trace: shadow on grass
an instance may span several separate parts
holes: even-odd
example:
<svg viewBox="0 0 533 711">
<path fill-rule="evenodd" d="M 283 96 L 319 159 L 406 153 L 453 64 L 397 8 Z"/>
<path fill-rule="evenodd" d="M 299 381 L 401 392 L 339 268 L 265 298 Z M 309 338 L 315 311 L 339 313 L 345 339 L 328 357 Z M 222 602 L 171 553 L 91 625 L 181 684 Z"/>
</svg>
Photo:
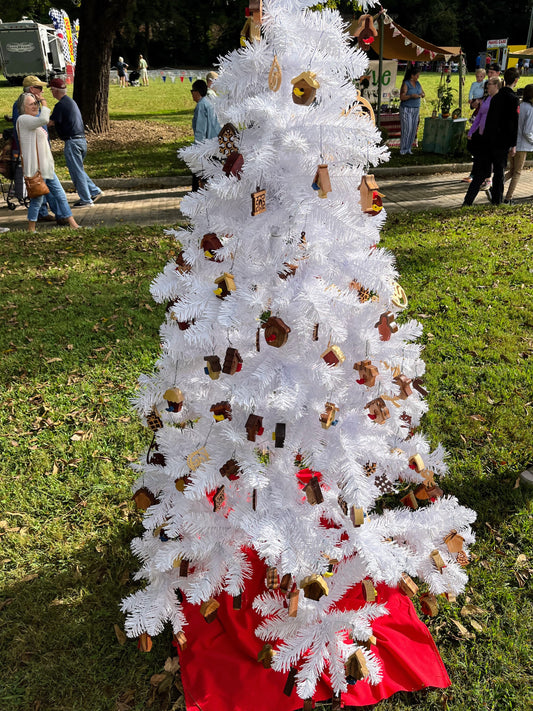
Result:
<svg viewBox="0 0 533 711">
<path fill-rule="evenodd" d="M 115 522 L 102 543 L 86 545 L 68 559 L 50 558 L 45 567 L 36 568 L 20 582 L 6 585 L 2 591 L 0 601 L 2 628 L 0 633 L 1 647 L 2 711 L 29 709 L 77 709 L 86 708 L 115 711 L 117 698 L 127 690 L 133 690 L 137 708 L 143 708 L 149 692 L 149 681 L 152 674 L 159 671 L 170 651 L 170 632 L 157 636 L 151 654 L 140 654 L 135 640 L 129 639 L 121 646 L 113 628 L 116 623 L 123 630 L 123 616 L 120 610 L 121 599 L 137 589 L 139 585 L 131 582 L 130 570 L 135 570 L 137 564 L 129 554 L 129 542 L 142 531 L 139 523 Z"/>
<path fill-rule="evenodd" d="M 9 265 L 9 255 L 17 254 L 18 265 L 11 264 L 2 282 L 4 321 L 0 335 L 4 355 L 0 371 L 2 381 L 7 385 L 17 378 L 53 377 L 81 369 L 90 369 L 95 360 L 100 359 L 108 352 L 117 353 L 119 359 L 129 359 L 144 351 L 153 353 L 158 343 L 158 328 L 164 316 L 164 307 L 153 303 L 149 290 L 150 279 L 165 265 L 164 249 L 172 251 L 174 243 L 165 237 L 161 227 L 144 228 L 139 234 L 139 228 L 122 226 L 73 234 L 55 230 L 37 233 L 36 237 L 23 232 L 10 234 L 10 241 L 0 246 L 1 262 Z"/>
</svg>

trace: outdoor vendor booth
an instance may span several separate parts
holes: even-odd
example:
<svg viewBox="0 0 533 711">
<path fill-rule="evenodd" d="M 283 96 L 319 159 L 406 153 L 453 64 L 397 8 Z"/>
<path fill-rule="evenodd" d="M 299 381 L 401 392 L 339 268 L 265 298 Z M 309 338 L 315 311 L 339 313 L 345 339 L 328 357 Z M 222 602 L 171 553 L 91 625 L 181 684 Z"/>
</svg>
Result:
<svg viewBox="0 0 533 711">
<path fill-rule="evenodd" d="M 401 60 L 422 63 L 442 60 L 447 63 L 454 58 L 458 58 L 458 86 L 459 108 L 462 103 L 463 77 L 462 47 L 440 47 L 424 40 L 398 25 L 385 11 L 373 16 L 373 29 L 374 39 L 369 46 L 371 52 L 377 54 L 380 67 L 384 64 L 384 60 Z M 453 150 L 455 143 L 459 142 L 467 121 L 456 116 L 455 119 L 438 117 L 425 119 L 423 149 L 429 152 L 447 153 Z M 382 93 L 379 86 L 376 105 L 376 123 L 387 130 L 388 136 L 387 144 L 393 146 L 399 144 L 400 129 L 399 102 L 391 101 L 387 104 L 382 104 Z M 357 36 L 361 18 L 353 21 L 349 28 L 350 35 Z M 380 85 L 383 73 L 381 68 L 376 73 Z"/>
</svg>

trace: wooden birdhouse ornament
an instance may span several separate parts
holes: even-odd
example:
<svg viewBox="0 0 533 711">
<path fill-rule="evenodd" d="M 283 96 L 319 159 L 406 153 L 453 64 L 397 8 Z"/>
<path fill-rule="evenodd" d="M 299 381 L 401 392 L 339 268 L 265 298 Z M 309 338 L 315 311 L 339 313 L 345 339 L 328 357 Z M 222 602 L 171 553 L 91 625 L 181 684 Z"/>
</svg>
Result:
<svg viewBox="0 0 533 711">
<path fill-rule="evenodd" d="M 218 608 L 220 607 L 220 603 L 214 598 L 210 598 L 209 600 L 202 602 L 200 607 L 200 611 L 202 615 L 208 623 L 213 622 L 217 615 Z"/>
<path fill-rule="evenodd" d="M 217 283 L 217 288 L 213 291 L 218 298 L 223 299 L 230 294 L 231 291 L 235 291 L 236 289 L 233 275 L 225 272 L 223 275 L 214 280 L 216 285 Z"/>
<path fill-rule="evenodd" d="M 366 602 L 375 602 L 378 596 L 376 590 L 372 581 L 368 579 L 364 579 L 362 582 L 362 589 L 363 597 Z"/>
<path fill-rule="evenodd" d="M 226 123 L 222 128 L 218 134 L 219 148 L 220 153 L 229 156 L 231 153 L 238 152 L 237 147 L 238 132 L 235 126 L 230 123 Z"/>
<path fill-rule="evenodd" d="M 295 104 L 308 106 L 314 101 L 316 94 L 316 90 L 321 86 L 317 80 L 315 72 L 305 71 L 290 81 L 293 86 L 292 95 L 292 99 Z"/>
<path fill-rule="evenodd" d="M 300 582 L 300 587 L 304 592 L 304 597 L 317 601 L 324 595 L 329 595 L 329 588 L 325 580 L 322 575 L 313 574 L 306 577 Z"/>
<path fill-rule="evenodd" d="M 255 442 L 257 436 L 261 436 L 264 432 L 264 428 L 262 424 L 263 418 L 254 414 L 250 414 L 246 422 L 245 426 L 247 433 L 247 440 Z"/>
<path fill-rule="evenodd" d="M 286 432 L 286 427 L 285 423 L 276 423 L 275 430 L 272 435 L 273 440 L 275 443 L 275 448 L 282 448 L 284 447 Z"/>
<path fill-rule="evenodd" d="M 293 587 L 293 581 L 291 573 L 287 573 L 282 576 L 280 583 L 280 588 L 279 586 L 280 591 L 286 595 L 288 595 Z"/>
<path fill-rule="evenodd" d="M 216 380 L 220 377 L 221 370 L 222 370 L 221 366 L 220 359 L 217 355 L 212 355 L 208 356 L 204 356 L 204 360 L 207 364 L 203 371 L 208 374 L 211 379 Z"/>
<path fill-rule="evenodd" d="M 173 634 L 173 646 L 179 646 L 180 650 L 183 651 L 187 648 L 187 639 L 185 634 L 181 631 Z"/>
<path fill-rule="evenodd" d="M 458 534 L 454 528 L 444 539 L 450 553 L 459 553 L 463 548 L 464 538 Z"/>
<path fill-rule="evenodd" d="M 273 647 L 269 644 L 265 644 L 259 652 L 257 656 L 257 661 L 262 663 L 263 667 L 266 669 L 271 668 L 273 659 L 275 654 Z"/>
<path fill-rule="evenodd" d="M 251 215 L 255 216 L 262 213 L 266 211 L 266 190 L 260 190 L 258 187 L 257 191 L 251 194 L 252 204 L 252 208 Z"/>
<path fill-rule="evenodd" d="M 290 697 L 296 683 L 296 676 L 298 672 L 298 667 L 291 667 L 286 682 L 284 686 L 283 693 Z"/>
<path fill-rule="evenodd" d="M 226 176 L 232 175 L 240 180 L 242 168 L 244 163 L 244 159 L 242 155 L 238 151 L 234 151 L 228 155 L 225 161 L 222 169 Z"/>
<path fill-rule="evenodd" d="M 400 499 L 401 503 L 410 508 L 414 510 L 418 509 L 418 503 L 415 495 L 412 491 Z"/>
<path fill-rule="evenodd" d="M 240 470 L 238 463 L 235 459 L 229 459 L 219 470 L 220 474 L 230 480 L 235 480 L 239 478 Z"/>
<path fill-rule="evenodd" d="M 377 328 L 380 336 L 380 340 L 385 341 L 390 340 L 392 334 L 398 332 L 398 327 L 396 323 L 394 314 L 390 310 L 380 315 L 379 320 L 375 325 L 375 328 Z"/>
<path fill-rule="evenodd" d="M 379 33 L 376 30 L 372 16 L 368 14 L 364 14 L 359 17 L 358 24 L 353 36 L 357 38 L 359 47 L 367 52 Z"/>
<path fill-rule="evenodd" d="M 176 270 L 180 273 L 186 273 L 191 271 L 192 265 L 185 261 L 183 249 L 178 254 L 176 258 Z"/>
<path fill-rule="evenodd" d="M 224 504 L 226 499 L 225 488 L 223 484 L 222 486 L 218 487 L 213 498 L 213 511 L 216 512 L 220 510 Z"/>
<path fill-rule="evenodd" d="M 232 417 L 232 411 L 230 403 L 227 401 L 222 401 L 211 406 L 210 410 L 213 414 L 213 416 L 216 422 L 220 422 L 224 420 L 231 421 Z"/>
<path fill-rule="evenodd" d="M 222 372 L 226 374 L 233 375 L 236 373 L 241 371 L 243 362 L 238 350 L 234 348 L 228 347 L 226 352 L 225 357 L 224 363 L 222 368 Z"/>
<path fill-rule="evenodd" d="M 321 414 L 319 418 L 322 428 L 327 429 L 336 424 L 336 413 L 340 410 L 335 404 L 330 402 L 326 402 L 325 407 L 325 412 Z"/>
<path fill-rule="evenodd" d="M 357 681 L 368 677 L 369 673 L 365 657 L 363 652 L 359 647 L 356 652 L 349 657 L 345 664 L 345 668 L 347 680 L 353 680 Z"/>
<path fill-rule="evenodd" d="M 329 347 L 321 354 L 321 358 L 325 361 L 328 366 L 334 367 L 344 362 L 345 358 L 344 354 L 338 346 L 334 345 Z"/>
<path fill-rule="evenodd" d="M 364 510 L 360 507 L 352 506 L 350 510 L 350 518 L 354 527 L 358 527 L 364 524 Z"/>
<path fill-rule="evenodd" d="M 312 185 L 312 188 L 317 191 L 320 198 L 327 198 L 327 194 L 332 190 L 328 168 L 327 164 L 322 164 L 318 166 Z"/>
<path fill-rule="evenodd" d="M 432 617 L 437 615 L 439 609 L 437 600 L 435 595 L 430 593 L 426 593 L 420 597 L 420 603 L 422 614 Z"/>
<path fill-rule="evenodd" d="M 287 342 L 289 334 L 291 330 L 283 321 L 283 320 L 277 317 L 270 317 L 263 325 L 265 340 L 268 345 L 279 348 Z"/>
<path fill-rule="evenodd" d="M 308 483 L 304 488 L 306 494 L 307 500 L 309 504 L 314 505 L 322 503 L 324 499 L 318 478 L 315 476 L 313 476 Z"/>
<path fill-rule="evenodd" d="M 299 590 L 294 590 L 288 594 L 289 601 L 288 602 L 288 617 L 296 617 L 297 615 L 299 599 Z"/>
<path fill-rule="evenodd" d="M 409 458 L 409 467 L 418 473 L 421 473 L 425 468 L 424 462 L 420 454 L 417 453 Z"/>
<path fill-rule="evenodd" d="M 145 487 L 142 487 L 136 491 L 132 498 L 135 503 L 137 508 L 141 510 L 145 510 L 154 504 L 158 503 L 158 500 L 150 490 Z"/>
<path fill-rule="evenodd" d="M 184 399 L 182 391 L 178 387 L 174 387 L 165 391 L 163 398 L 167 401 L 168 407 L 166 408 L 168 412 L 178 413 L 182 410 Z"/>
<path fill-rule="evenodd" d="M 246 46 L 246 43 L 252 43 L 255 41 L 260 41 L 261 37 L 261 32 L 260 25 L 255 22 L 253 17 L 251 16 L 246 18 L 246 20 L 244 25 L 241 30 L 240 37 L 240 43 L 242 47 Z"/>
<path fill-rule="evenodd" d="M 403 374 L 401 374 L 393 378 L 393 382 L 398 386 L 400 391 L 399 394 L 400 399 L 404 400 L 408 398 L 412 393 L 411 384 L 412 380 Z"/>
<path fill-rule="evenodd" d="M 430 553 L 430 557 L 432 561 L 441 574 L 446 566 L 444 561 L 439 550 L 435 549 Z"/>
<path fill-rule="evenodd" d="M 378 424 L 383 424 L 391 416 L 383 398 L 379 397 L 369 402 L 364 408 L 369 410 L 368 417 L 374 421 Z"/>
<path fill-rule="evenodd" d="M 418 586 L 407 573 L 403 573 L 399 582 L 399 589 L 406 595 L 410 598 L 412 598 L 417 594 L 418 590 Z"/>
<path fill-rule="evenodd" d="M 142 652 L 146 653 L 151 651 L 152 647 L 152 641 L 151 636 L 145 632 L 140 635 L 138 642 L 138 649 Z"/>
<path fill-rule="evenodd" d="M 215 233 L 208 233 L 203 236 L 201 243 L 201 248 L 204 252 L 204 257 L 209 260 L 220 262 L 224 261 L 214 253 L 223 246 L 220 240 Z"/>
<path fill-rule="evenodd" d="M 359 384 L 369 387 L 374 387 L 376 379 L 379 374 L 378 368 L 372 364 L 370 360 L 365 360 L 354 363 L 353 370 L 358 370 L 359 376 L 356 382 Z"/>
<path fill-rule="evenodd" d="M 362 211 L 366 214 L 375 215 L 381 211 L 382 207 L 382 197 L 384 197 L 380 192 L 376 181 L 373 174 L 363 175 L 359 187 L 361 206 Z"/>
</svg>

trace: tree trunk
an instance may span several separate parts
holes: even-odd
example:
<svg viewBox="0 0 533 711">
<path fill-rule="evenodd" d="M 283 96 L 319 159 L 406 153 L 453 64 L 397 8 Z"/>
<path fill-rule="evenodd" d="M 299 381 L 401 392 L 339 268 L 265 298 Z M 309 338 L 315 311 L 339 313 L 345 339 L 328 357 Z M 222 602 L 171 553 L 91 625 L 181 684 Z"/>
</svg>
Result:
<svg viewBox="0 0 533 711">
<path fill-rule="evenodd" d="M 91 130 L 99 134 L 109 131 L 108 97 L 112 47 L 115 32 L 124 15 L 124 5 L 116 0 L 82 0 L 79 15 L 80 27 L 73 97 L 80 109 L 85 125 Z"/>
</svg>

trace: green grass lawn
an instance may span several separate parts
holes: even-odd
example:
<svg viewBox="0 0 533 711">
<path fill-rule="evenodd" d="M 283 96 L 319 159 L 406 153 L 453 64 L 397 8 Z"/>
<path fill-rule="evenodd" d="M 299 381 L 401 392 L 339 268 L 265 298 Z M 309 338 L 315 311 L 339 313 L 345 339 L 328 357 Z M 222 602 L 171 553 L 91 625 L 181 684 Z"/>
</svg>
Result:
<svg viewBox="0 0 533 711">
<path fill-rule="evenodd" d="M 150 438 L 128 406 L 139 374 L 150 371 L 158 353 L 158 330 L 165 308 L 150 301 L 149 283 L 175 249 L 161 228 L 123 227 L 81 231 L 53 230 L 35 235 L 16 231 L 0 240 L 0 381 L 2 442 L 0 512 L 0 711 L 141 711 L 151 696 L 150 675 L 161 671 L 169 650 L 169 632 L 156 637 L 151 654 L 141 654 L 132 640 L 121 644 L 113 625 L 123 626 L 119 600 L 136 588 L 131 576 L 138 566 L 128 550 L 130 541 L 141 529 L 141 518 L 131 501 L 129 461 L 134 461 Z M 464 212 L 412 214 L 389 218 L 382 243 L 397 255 L 401 283 L 411 299 L 406 315 L 423 321 L 430 410 L 423 424 L 433 443 L 442 442 L 449 451 L 450 474 L 440 485 L 478 513 L 468 589 L 456 604 L 441 603 L 440 614 L 428 622 L 454 684 L 449 690 L 399 695 L 379 705 L 383 710 L 404 711 L 415 706 L 422 711 L 462 710 L 519 711 L 532 708 L 531 579 L 533 572 L 533 490 L 516 484 L 520 472 L 533 462 L 533 271 L 533 206 L 526 204 L 514 209 L 480 207 Z"/>
<path fill-rule="evenodd" d="M 194 105 L 190 93 L 190 83 L 187 77 L 183 83 L 178 80 L 174 83 L 158 80 L 152 81 L 149 87 L 129 87 L 123 90 L 117 85 L 111 85 L 109 95 L 109 114 L 112 121 L 138 121 L 144 123 L 132 131 L 131 124 L 125 124 L 122 133 L 119 129 L 113 134 L 116 138 L 115 144 L 105 141 L 92 143 L 85 164 L 88 174 L 95 179 L 109 177 L 154 177 L 191 174 L 186 165 L 176 157 L 177 150 L 193 141 L 191 124 Z M 390 166 L 448 163 L 452 161 L 472 162 L 468 154 L 452 157 L 424 153 L 418 148 L 413 156 L 399 156 L 399 149 L 392 149 Z M 422 73 L 420 79 L 426 94 L 421 106 L 419 136 L 421 143 L 424 118 L 431 115 L 440 80 L 440 74 Z M 0 131 L 11 125 L 3 119 L 4 114 L 10 114 L 13 102 L 20 93 L 19 89 L 0 82 Z M 62 152 L 62 141 L 55 151 L 57 173 L 61 180 L 69 179 Z M 468 117 L 470 113 L 467 103 L 468 91 L 475 78 L 472 73 L 465 77 L 463 115 Z M 452 75 L 451 86 L 456 90 L 454 107 L 458 106 L 458 75 Z M 521 77 L 518 87 L 533 82 L 533 77 Z M 397 88 L 401 86 L 403 74 L 397 76 Z M 51 107 L 56 103 L 45 89 Z"/>
</svg>

